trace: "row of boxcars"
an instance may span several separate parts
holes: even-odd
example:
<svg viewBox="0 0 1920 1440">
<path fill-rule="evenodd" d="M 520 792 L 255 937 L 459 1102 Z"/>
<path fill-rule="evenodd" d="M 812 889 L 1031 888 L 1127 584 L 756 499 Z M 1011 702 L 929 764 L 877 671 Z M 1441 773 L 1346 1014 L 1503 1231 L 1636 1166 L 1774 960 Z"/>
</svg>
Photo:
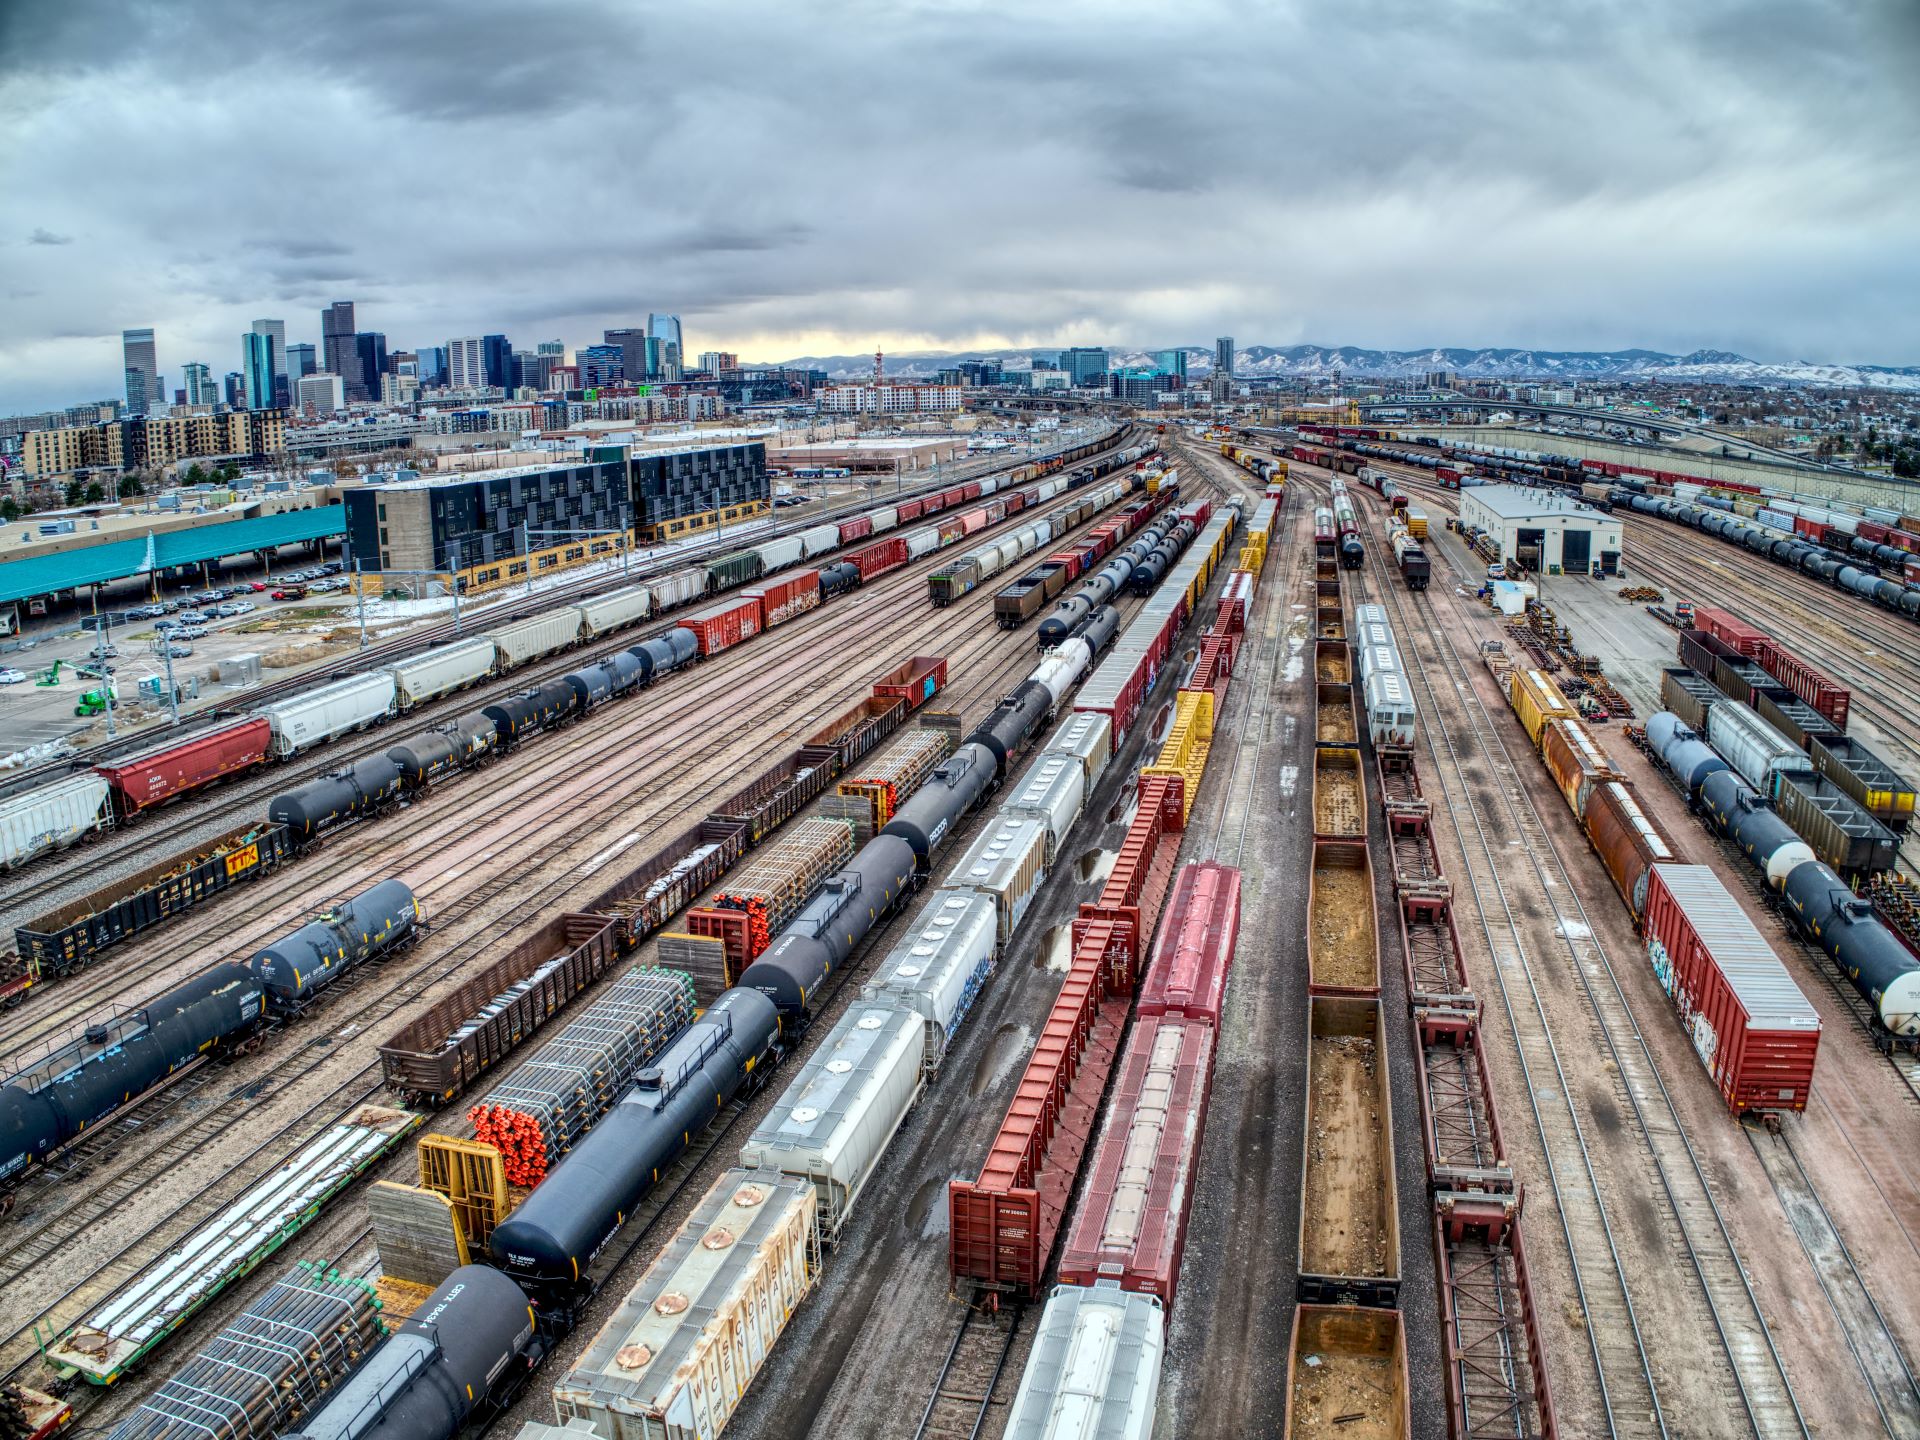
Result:
<svg viewBox="0 0 1920 1440">
<path fill-rule="evenodd" d="M 1641 803 L 1639 793 L 1548 675 L 1536 669 L 1516 666 L 1506 677 L 1508 700 L 1644 936 L 1649 961 L 1709 1074 L 1732 1112 L 1803 1111 L 1808 1101 L 1821 1031 L 1819 1016 L 1763 936 L 1709 868 L 1687 863 L 1678 844 Z"/>
<path fill-rule="evenodd" d="M 653 580 L 502 623 L 482 633 L 256 706 L 247 718 L 110 761 L 0 803 L 0 868 L 11 868 L 235 774 L 281 760 L 551 655 L 604 639 L 612 632 L 725 591 L 740 591 L 738 600 L 701 610 L 674 627 L 695 631 L 701 655 L 738 639 L 751 611 L 756 629 L 781 620 L 1052 497 L 1143 461 L 1151 446 L 1124 446 L 1067 475 L 1017 490 L 1009 478 L 972 481 L 778 537 Z M 776 575 L 777 571 L 837 551 L 847 552 L 833 565 Z M 1103 447 L 1098 444 L 1067 452 L 1072 463 Z"/>
<path fill-rule="evenodd" d="M 390 878 L 312 919 L 241 963 L 221 963 L 145 1006 L 90 1025 L 81 1037 L 51 1052 L 11 1078 L 0 1094 L 0 1182 L 10 1186 L 99 1120 L 188 1067 L 246 1045 L 268 1022 L 300 1013 L 320 993 L 358 965 L 396 950 L 416 939 L 424 923 L 421 907 L 406 884 Z"/>
<path fill-rule="evenodd" d="M 954 557 L 929 577 L 929 598 L 935 606 L 947 606 L 1023 558 L 1039 550 L 1123 499 L 1132 487 L 1125 483 L 1110 483 L 1088 492 L 1051 515 L 1018 525 L 1004 535 Z"/>
<path fill-rule="evenodd" d="M 588 1419 L 603 1434 L 713 1435 L 723 1427 L 821 1268 L 821 1247 L 844 1223 L 906 1111 L 938 1073 L 948 1045 L 1014 933 L 1115 747 L 1108 716 L 1074 715 L 1030 766 L 1000 816 L 963 859 L 741 1151 L 741 1168 L 723 1174 L 553 1393 L 562 1416 Z M 658 1054 L 623 1096 L 491 1235 L 488 1264 L 459 1269 L 416 1311 L 436 1324 L 403 1326 L 305 1424 L 302 1436 L 358 1436 L 450 1439 L 483 1408 L 505 1402 L 579 1315 L 596 1282 L 589 1266 L 669 1165 L 726 1105 L 760 1087 L 817 1011 L 829 979 L 930 870 L 936 853 L 1006 775 L 1092 666 L 1093 649 L 1084 637 L 1069 637 L 1008 695 L 841 870 L 830 876 L 731 987 Z M 712 1365 L 726 1364 L 725 1385 L 707 1383 Z M 461 1334 L 459 1345 L 435 1344 L 435 1332 Z"/>
<path fill-rule="evenodd" d="M 1155 580 L 1165 571 L 1165 562 L 1152 560 L 1172 521 L 1155 522 L 1178 497 L 1178 480 L 1173 471 L 1163 471 L 1148 497 L 1128 505 L 1120 515 L 1093 528 L 1082 540 L 1058 552 L 996 593 L 994 609 L 997 622 L 1002 628 L 1018 628 L 1059 597 L 1068 585 L 1087 576 L 1074 597 L 1060 602 L 1040 633 L 1042 649 L 1074 633 L 1090 613 L 1119 595 L 1142 566 L 1153 563 Z M 1114 558 L 1096 572 L 1094 567 L 1111 554 Z"/>
</svg>

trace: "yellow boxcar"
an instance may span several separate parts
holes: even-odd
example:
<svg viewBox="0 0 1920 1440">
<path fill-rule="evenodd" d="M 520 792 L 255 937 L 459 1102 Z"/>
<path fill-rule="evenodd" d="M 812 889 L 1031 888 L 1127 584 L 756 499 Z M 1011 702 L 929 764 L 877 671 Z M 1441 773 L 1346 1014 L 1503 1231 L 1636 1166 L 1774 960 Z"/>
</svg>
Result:
<svg viewBox="0 0 1920 1440">
<path fill-rule="evenodd" d="M 1574 720 L 1580 717 L 1547 673 L 1531 667 L 1518 666 L 1509 673 L 1509 702 L 1537 750 L 1541 746 L 1545 723 L 1550 720 Z"/>
</svg>

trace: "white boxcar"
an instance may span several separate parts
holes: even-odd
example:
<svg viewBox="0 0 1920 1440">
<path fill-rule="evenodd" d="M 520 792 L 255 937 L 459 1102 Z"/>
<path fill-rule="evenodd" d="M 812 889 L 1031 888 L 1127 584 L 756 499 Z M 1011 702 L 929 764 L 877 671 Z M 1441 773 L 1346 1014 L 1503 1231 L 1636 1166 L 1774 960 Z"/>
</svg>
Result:
<svg viewBox="0 0 1920 1440">
<path fill-rule="evenodd" d="M 909 558 L 919 558 L 940 547 L 938 527 L 928 526 L 909 531 L 904 537 Z"/>
<path fill-rule="evenodd" d="M 1090 1287 L 1058 1286 L 1047 1303 L 1003 1433 L 1006 1440 L 1074 1440 L 1097 1435 L 1103 1440 L 1148 1440 L 1154 1430 L 1158 1386 L 1165 1344 L 1164 1312 L 1158 1298 L 1120 1289 L 1116 1284 L 1104 1283 Z"/>
<path fill-rule="evenodd" d="M 730 1170 L 720 1177 L 552 1393 L 559 1421 L 589 1420 L 601 1440 L 708 1440 L 721 1432 L 819 1275 L 820 1239 L 816 1191 L 810 1183 L 763 1171 Z"/>
<path fill-rule="evenodd" d="M 920 1015 L 884 1002 L 859 1001 L 848 1009 L 740 1150 L 743 1168 L 776 1171 L 813 1183 L 819 1196 L 821 1232 L 830 1237 L 838 1232 L 901 1122 L 918 1097 L 923 1083 L 924 1029 Z"/>
<path fill-rule="evenodd" d="M 756 547 L 763 561 L 763 574 L 769 574 L 792 565 L 801 559 L 804 553 L 804 537 L 807 532 L 799 535 L 791 535 L 767 541 Z M 821 527 L 832 529 L 837 541 L 837 527 Z"/>
<path fill-rule="evenodd" d="M 1377 675 L 1389 674 L 1404 675 L 1404 669 L 1396 648 L 1388 646 L 1366 646 L 1359 649 L 1360 671 L 1363 681 L 1370 681 Z"/>
<path fill-rule="evenodd" d="M 1074 713 L 1060 727 L 1042 752 L 1072 755 L 1083 766 L 1086 790 L 1091 791 L 1111 758 L 1112 744 L 1112 723 L 1107 715 L 1096 713 Z"/>
<path fill-rule="evenodd" d="M 835 549 L 839 544 L 839 527 L 835 524 L 822 524 L 803 531 L 798 538 L 802 545 L 802 553 L 807 559 Z"/>
<path fill-rule="evenodd" d="M 652 593 L 647 586 L 632 586 L 588 599 L 574 606 L 581 616 L 584 633 L 589 637 L 596 637 L 646 618 L 651 611 Z"/>
<path fill-rule="evenodd" d="M 403 711 L 476 682 L 492 673 L 496 655 L 495 642 L 483 637 L 475 637 L 400 660 L 385 668 L 395 681 L 398 708 Z"/>
<path fill-rule="evenodd" d="M 994 968 L 997 945 L 997 908 L 992 898 L 971 890 L 944 889 L 936 891 L 919 917 L 916 928 L 897 944 L 862 990 L 862 998 L 912 1010 L 921 1017 L 923 1028 L 923 1068 L 929 1077 L 937 1074 L 948 1046 Z"/>
<path fill-rule="evenodd" d="M 652 608 L 656 612 L 684 604 L 704 594 L 707 581 L 705 569 L 694 568 L 676 572 L 651 582 Z"/>
<path fill-rule="evenodd" d="M 1050 869 L 1058 865 L 1062 846 L 1083 808 L 1086 790 L 1085 771 L 1076 756 L 1043 751 L 1015 787 L 1010 798 L 1004 802 L 1001 813 L 1007 816 L 1029 816 L 1039 819 L 1045 825 L 1047 838 L 1045 862 Z"/>
<path fill-rule="evenodd" d="M 63 779 L 12 799 L 0 802 L 0 866 L 11 870 L 41 855 L 68 846 L 92 832 L 111 826 L 110 787 L 102 777 L 89 771 Z"/>
<path fill-rule="evenodd" d="M 1389 618 L 1384 607 L 1377 603 L 1365 603 L 1354 606 L 1354 618 L 1356 626 L 1371 624 L 1389 625 Z"/>
<path fill-rule="evenodd" d="M 1047 826 L 1036 817 L 1004 816 L 997 818 L 949 872 L 946 883 L 949 887 L 975 890 L 994 898 L 998 912 L 998 941 L 1004 950 L 1046 877 Z"/>
<path fill-rule="evenodd" d="M 878 533 L 896 528 L 899 522 L 897 507 L 889 506 L 866 512 L 872 522 L 872 533 Z"/>
<path fill-rule="evenodd" d="M 268 753 L 284 757 L 375 723 L 394 713 L 397 689 L 393 674 L 383 671 L 346 678 L 290 698 L 265 704 L 257 712 L 269 721 L 271 735 Z"/>
<path fill-rule="evenodd" d="M 573 606 L 562 606 L 485 632 L 485 637 L 494 643 L 497 651 L 496 670 L 504 672 L 528 661 L 546 656 L 577 642 L 581 633 L 581 616 Z"/>
</svg>

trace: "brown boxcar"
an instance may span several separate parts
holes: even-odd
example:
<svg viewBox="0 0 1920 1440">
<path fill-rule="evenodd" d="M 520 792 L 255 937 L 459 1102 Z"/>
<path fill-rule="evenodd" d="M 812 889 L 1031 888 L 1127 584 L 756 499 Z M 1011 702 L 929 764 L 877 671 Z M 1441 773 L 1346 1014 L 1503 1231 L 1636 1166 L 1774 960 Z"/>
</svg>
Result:
<svg viewBox="0 0 1920 1440">
<path fill-rule="evenodd" d="M 1672 863 L 1684 860 L 1679 848 L 1641 807 L 1632 784 L 1624 780 L 1606 782 L 1596 787 L 1589 798 L 1585 821 L 1587 836 L 1637 923 L 1645 910 L 1650 867 L 1657 863 Z"/>
</svg>

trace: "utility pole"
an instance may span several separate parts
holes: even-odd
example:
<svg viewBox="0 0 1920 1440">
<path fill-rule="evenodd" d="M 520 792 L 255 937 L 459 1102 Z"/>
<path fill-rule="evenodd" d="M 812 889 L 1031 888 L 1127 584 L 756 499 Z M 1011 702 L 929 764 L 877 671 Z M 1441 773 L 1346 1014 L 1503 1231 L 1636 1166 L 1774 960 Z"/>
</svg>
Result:
<svg viewBox="0 0 1920 1440">
<path fill-rule="evenodd" d="M 170 725 L 177 726 L 179 722 L 178 700 L 173 668 L 172 639 L 163 633 L 154 642 L 163 657 L 166 673 L 167 692 L 170 714 Z"/>
<path fill-rule="evenodd" d="M 116 729 L 113 711 L 113 679 L 107 661 L 106 617 L 96 615 L 96 657 L 100 674 L 100 692 L 104 701 L 108 735 L 110 739 L 115 737 Z"/>
<path fill-rule="evenodd" d="M 367 648 L 365 606 L 364 579 L 360 561 L 356 559 L 354 563 L 355 585 L 357 600 L 359 635 L 359 648 L 363 651 Z"/>
</svg>

